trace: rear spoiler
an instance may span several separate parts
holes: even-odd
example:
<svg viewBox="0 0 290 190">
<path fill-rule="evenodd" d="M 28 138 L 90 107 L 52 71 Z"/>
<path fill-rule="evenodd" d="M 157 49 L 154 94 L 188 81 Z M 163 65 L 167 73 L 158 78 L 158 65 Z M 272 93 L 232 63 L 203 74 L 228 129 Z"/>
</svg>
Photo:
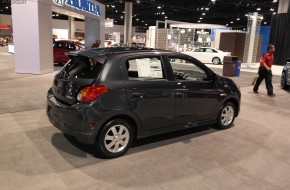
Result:
<svg viewBox="0 0 290 190">
<path fill-rule="evenodd" d="M 102 64 L 104 64 L 107 58 L 108 57 L 104 54 L 100 54 L 93 51 L 87 50 L 83 50 L 79 51 L 74 51 L 66 53 L 64 54 L 66 55 L 71 59 L 73 59 L 73 57 L 81 56 L 85 57 L 89 57 L 87 58 L 95 60 Z"/>
</svg>

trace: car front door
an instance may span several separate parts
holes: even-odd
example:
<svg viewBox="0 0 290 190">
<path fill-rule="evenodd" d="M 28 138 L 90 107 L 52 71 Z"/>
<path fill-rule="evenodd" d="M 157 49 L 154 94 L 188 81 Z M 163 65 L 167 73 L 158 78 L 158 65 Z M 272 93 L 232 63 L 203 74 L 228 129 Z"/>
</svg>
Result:
<svg viewBox="0 0 290 190">
<path fill-rule="evenodd" d="M 176 105 L 175 108 L 175 116 L 174 125 L 188 124 L 191 126 L 198 125 L 209 122 L 214 121 L 216 118 L 219 102 L 220 93 L 212 81 L 210 71 L 197 61 L 191 58 L 187 57 L 174 56 L 170 56 L 169 59 L 175 78 L 172 82 L 174 84 L 175 100 Z M 173 60 L 182 60 L 183 61 L 178 63 Z"/>
<path fill-rule="evenodd" d="M 171 127 L 173 123 L 174 119 L 175 98 L 173 90 L 171 85 L 166 78 L 166 75 L 164 69 L 164 65 L 161 56 L 141 56 L 143 57 L 131 58 L 127 58 L 122 61 L 123 66 L 126 67 L 126 71 L 124 83 L 127 95 L 130 108 L 137 116 L 141 121 L 143 130 L 147 131 L 152 130 L 161 130 L 162 128 Z"/>
</svg>

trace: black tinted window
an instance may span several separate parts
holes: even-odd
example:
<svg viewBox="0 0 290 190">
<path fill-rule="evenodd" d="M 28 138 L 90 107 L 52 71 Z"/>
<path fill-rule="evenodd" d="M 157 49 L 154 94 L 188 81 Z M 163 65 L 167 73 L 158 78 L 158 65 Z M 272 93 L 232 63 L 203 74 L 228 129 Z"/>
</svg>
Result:
<svg viewBox="0 0 290 190">
<path fill-rule="evenodd" d="M 170 63 L 173 70 L 174 75 L 176 80 L 182 80 L 199 81 L 203 81 L 207 80 L 207 76 L 206 71 L 205 71 L 190 60 L 185 59 L 181 58 L 173 57 L 170 56 Z"/>
<path fill-rule="evenodd" d="M 96 78 L 99 74 L 103 66 L 102 64 L 95 60 L 84 57 L 79 56 L 77 57 L 73 57 L 70 62 L 66 65 L 64 69 L 63 69 L 66 74 L 67 75 L 71 78 L 75 78 L 92 79 Z"/>
</svg>

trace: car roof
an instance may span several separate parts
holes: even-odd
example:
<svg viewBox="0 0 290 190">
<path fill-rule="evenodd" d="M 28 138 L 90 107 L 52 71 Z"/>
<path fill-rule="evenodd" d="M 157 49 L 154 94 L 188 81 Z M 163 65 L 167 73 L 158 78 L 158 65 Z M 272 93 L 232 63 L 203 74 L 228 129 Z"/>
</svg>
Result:
<svg viewBox="0 0 290 190">
<path fill-rule="evenodd" d="M 83 50 L 71 52 L 67 54 L 71 56 L 83 56 L 88 57 L 92 59 L 98 60 L 99 62 L 104 63 L 105 59 L 110 55 L 115 54 L 127 54 L 146 53 L 163 53 L 168 54 L 177 53 L 179 52 L 174 52 L 167 50 L 156 49 L 148 48 L 140 48 L 122 47 L 112 47 L 108 48 L 91 48 Z"/>
</svg>

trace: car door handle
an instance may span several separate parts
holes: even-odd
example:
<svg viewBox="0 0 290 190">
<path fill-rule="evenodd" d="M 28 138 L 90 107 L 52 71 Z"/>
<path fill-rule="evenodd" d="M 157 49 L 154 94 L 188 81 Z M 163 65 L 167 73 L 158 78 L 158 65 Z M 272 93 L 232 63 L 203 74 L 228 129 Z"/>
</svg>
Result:
<svg viewBox="0 0 290 190">
<path fill-rule="evenodd" d="M 141 93 L 132 93 L 133 97 L 139 98 L 143 98 L 143 94 Z"/>
</svg>

